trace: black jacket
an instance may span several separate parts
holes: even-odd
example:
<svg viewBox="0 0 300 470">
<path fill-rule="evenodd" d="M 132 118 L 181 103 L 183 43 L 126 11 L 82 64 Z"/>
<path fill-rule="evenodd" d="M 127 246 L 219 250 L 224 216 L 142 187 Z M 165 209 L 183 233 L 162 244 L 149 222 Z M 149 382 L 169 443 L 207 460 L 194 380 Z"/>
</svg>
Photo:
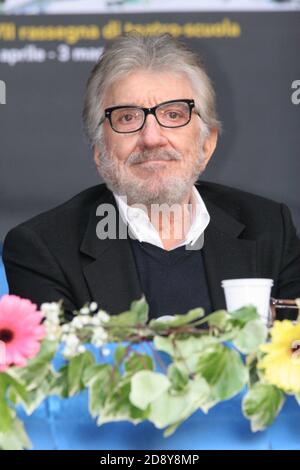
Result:
<svg viewBox="0 0 300 470">
<path fill-rule="evenodd" d="M 87 302 L 96 301 L 100 307 L 113 314 L 125 311 L 133 300 L 140 298 L 142 294 L 129 239 L 111 239 L 99 240 L 96 235 L 96 226 L 99 221 L 96 210 L 100 204 L 109 203 L 116 205 L 114 197 L 104 184 L 86 190 L 59 207 L 42 214 L 20 225 L 9 232 L 5 240 L 3 256 L 10 292 L 17 295 L 30 299 L 39 305 L 44 302 L 63 299 L 66 310 L 70 311 L 81 307 Z M 209 289 L 214 309 L 226 307 L 221 284 L 222 279 L 257 277 L 272 278 L 274 282 L 272 296 L 280 298 L 293 298 L 300 297 L 300 244 L 287 207 L 264 198 L 230 188 L 210 183 L 197 183 L 197 187 L 212 218 L 205 232 L 203 254 Z"/>
</svg>

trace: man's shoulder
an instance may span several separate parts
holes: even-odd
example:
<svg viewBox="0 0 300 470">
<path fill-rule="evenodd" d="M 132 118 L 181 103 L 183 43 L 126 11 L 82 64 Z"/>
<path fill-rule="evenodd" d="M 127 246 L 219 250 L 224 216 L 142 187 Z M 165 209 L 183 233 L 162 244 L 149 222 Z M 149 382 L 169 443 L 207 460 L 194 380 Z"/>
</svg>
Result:
<svg viewBox="0 0 300 470">
<path fill-rule="evenodd" d="M 224 213 L 247 226 L 256 227 L 258 231 L 263 228 L 271 230 L 274 225 L 282 222 L 282 213 L 283 205 L 280 203 L 262 196 L 231 187 L 209 182 L 200 182 L 195 185 L 208 208 L 209 212 L 213 215 L 215 209 L 221 209 Z"/>
<path fill-rule="evenodd" d="M 79 234 L 86 226 L 92 210 L 102 203 L 109 202 L 112 195 L 105 184 L 100 184 L 89 188 L 81 192 L 65 202 L 49 210 L 37 215 L 15 227 L 12 231 L 26 230 L 33 231 L 40 234 L 52 232 L 75 231 Z"/>
<path fill-rule="evenodd" d="M 249 207 L 254 209 L 258 207 L 277 210 L 280 208 L 280 203 L 266 197 L 235 188 L 215 183 L 205 181 L 196 183 L 196 186 L 201 196 L 206 200 L 226 210 L 238 211 L 243 208 Z"/>
</svg>

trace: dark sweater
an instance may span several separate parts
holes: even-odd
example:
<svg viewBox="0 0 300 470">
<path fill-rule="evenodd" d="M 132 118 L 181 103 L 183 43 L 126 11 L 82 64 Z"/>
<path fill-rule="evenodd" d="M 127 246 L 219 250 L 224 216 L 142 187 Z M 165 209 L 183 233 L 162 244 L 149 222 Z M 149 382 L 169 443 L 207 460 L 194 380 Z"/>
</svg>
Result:
<svg viewBox="0 0 300 470">
<path fill-rule="evenodd" d="M 150 308 L 150 318 L 156 318 L 163 315 L 170 315 L 187 313 L 191 309 L 198 307 L 204 307 L 206 314 L 210 313 L 212 309 L 211 304 L 204 267 L 202 250 L 186 250 L 184 246 L 168 251 L 145 242 L 140 242 L 136 240 L 131 240 L 131 244 L 142 289 Z"/>
</svg>

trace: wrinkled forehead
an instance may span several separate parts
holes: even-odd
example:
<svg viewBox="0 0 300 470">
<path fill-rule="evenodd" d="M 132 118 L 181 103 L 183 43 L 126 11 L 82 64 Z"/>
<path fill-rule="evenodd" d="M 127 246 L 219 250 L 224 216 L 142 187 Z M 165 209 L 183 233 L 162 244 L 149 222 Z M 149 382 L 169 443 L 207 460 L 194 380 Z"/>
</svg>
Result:
<svg viewBox="0 0 300 470">
<path fill-rule="evenodd" d="M 104 99 L 104 108 L 119 105 L 134 105 L 147 107 L 151 107 L 166 101 L 180 99 L 194 99 L 195 95 L 190 81 L 184 73 L 169 71 L 158 71 L 136 70 L 117 79 L 107 87 Z"/>
</svg>

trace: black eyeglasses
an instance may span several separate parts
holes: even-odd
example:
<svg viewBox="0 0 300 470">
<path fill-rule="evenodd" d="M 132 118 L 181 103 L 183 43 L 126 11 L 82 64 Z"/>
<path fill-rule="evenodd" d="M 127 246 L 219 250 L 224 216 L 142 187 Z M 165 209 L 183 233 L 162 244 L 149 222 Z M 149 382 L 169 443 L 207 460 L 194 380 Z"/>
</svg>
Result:
<svg viewBox="0 0 300 470">
<path fill-rule="evenodd" d="M 151 108 L 145 108 L 131 105 L 125 106 L 116 106 L 104 109 L 104 118 L 100 121 L 99 126 L 103 123 L 106 117 L 108 119 L 113 130 L 118 133 L 131 133 L 136 132 L 142 129 L 146 121 L 146 117 L 150 114 L 154 115 L 159 125 L 166 128 L 177 128 L 185 126 L 190 122 L 192 111 L 195 107 L 195 103 L 194 100 L 184 99 L 178 99 L 161 103 Z"/>
</svg>

